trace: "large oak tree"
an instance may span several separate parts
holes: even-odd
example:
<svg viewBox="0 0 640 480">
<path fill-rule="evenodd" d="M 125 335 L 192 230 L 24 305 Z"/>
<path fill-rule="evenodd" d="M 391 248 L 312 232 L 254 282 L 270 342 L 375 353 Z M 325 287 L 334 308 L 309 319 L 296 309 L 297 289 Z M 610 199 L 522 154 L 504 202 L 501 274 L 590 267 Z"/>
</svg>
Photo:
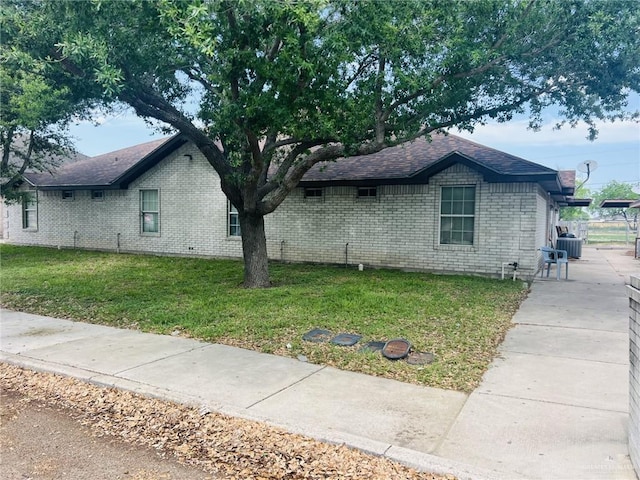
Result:
<svg viewBox="0 0 640 480">
<path fill-rule="evenodd" d="M 264 217 L 276 209 L 313 165 L 351 155 L 367 154 L 453 126 L 469 130 L 486 120 L 509 121 L 514 114 L 527 113 L 534 128 L 540 123 L 543 109 L 557 105 L 565 123 L 587 122 L 594 137 L 596 120 L 623 118 L 629 92 L 640 90 L 640 19 L 636 0 L 433 0 L 200 0 L 112 1 L 12 0 L 7 7 L 23 14 L 22 37 L 12 39 L 17 47 L 49 60 L 50 66 L 64 72 L 69 83 L 97 101 L 127 103 L 142 117 L 161 120 L 193 141 L 219 175 L 223 191 L 238 210 L 242 233 L 246 287 L 269 286 Z"/>
</svg>

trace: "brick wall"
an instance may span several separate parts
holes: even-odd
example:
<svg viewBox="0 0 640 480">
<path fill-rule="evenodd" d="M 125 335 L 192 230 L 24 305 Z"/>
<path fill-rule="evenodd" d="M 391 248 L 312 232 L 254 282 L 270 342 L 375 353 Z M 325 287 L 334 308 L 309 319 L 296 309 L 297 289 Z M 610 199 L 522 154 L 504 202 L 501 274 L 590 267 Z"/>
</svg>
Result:
<svg viewBox="0 0 640 480">
<path fill-rule="evenodd" d="M 532 277 L 538 269 L 539 261 L 537 249 L 544 243 L 547 204 L 545 193 L 534 183 L 494 184 L 486 183 L 478 172 L 462 165 L 454 165 L 431 178 L 427 185 L 388 185 L 379 187 L 375 198 L 358 198 L 356 187 L 326 187 L 321 198 L 304 198 L 304 189 L 297 188 L 275 212 L 265 218 L 269 258 L 286 261 L 360 264 L 410 269 L 500 275 L 502 262 L 519 262 L 522 278 Z M 90 191 L 76 191 L 73 201 L 62 200 L 60 191 L 38 191 L 38 227 L 36 231 L 22 230 L 20 206 L 10 206 L 7 233 L 12 243 L 113 250 L 119 245 L 120 251 L 228 257 L 241 257 L 240 238 L 227 236 L 227 201 L 219 186 L 219 179 L 208 163 L 192 145 L 187 144 L 173 153 L 130 185 L 127 190 L 105 192 L 104 201 L 91 200 Z M 441 186 L 476 185 L 475 237 L 473 246 L 439 245 L 439 219 Z M 160 193 L 160 235 L 142 235 L 140 229 L 139 189 L 157 189 Z"/>
<path fill-rule="evenodd" d="M 629 450 L 632 463 L 638 475 L 640 475 L 640 276 L 631 276 L 631 284 L 628 288 L 630 300 L 630 319 L 629 326 L 630 348 L 630 369 L 629 382 L 630 403 L 629 414 Z"/>
<path fill-rule="evenodd" d="M 331 187 L 324 189 L 322 198 L 304 198 L 303 189 L 296 190 L 267 220 L 270 256 L 288 261 L 311 261 L 400 267 L 400 268 L 500 275 L 502 262 L 518 262 L 523 276 L 530 277 L 538 270 L 538 251 L 540 238 L 544 238 L 546 221 L 546 199 L 535 183 L 487 184 L 477 172 L 461 165 L 455 165 L 431 178 L 428 185 L 380 186 L 377 199 L 358 199 L 356 187 Z M 448 185 L 476 185 L 475 237 L 473 246 L 439 245 L 440 187 Z M 537 232 L 540 217 L 543 225 L 541 234 Z"/>
<path fill-rule="evenodd" d="M 130 184 L 127 190 L 106 190 L 104 201 L 91 200 L 90 191 L 76 191 L 73 200 L 62 200 L 60 191 L 38 191 L 38 228 L 34 231 L 22 229 L 21 209 L 19 205 L 9 206 L 8 226 L 6 234 L 11 243 L 34 244 L 52 246 L 115 250 L 119 243 L 121 251 L 158 253 L 183 255 L 227 256 L 236 257 L 241 255 L 241 244 L 238 238 L 227 238 L 227 209 L 226 198 L 220 189 L 218 177 L 196 148 L 189 144 L 174 152 L 152 169 Z M 141 234 L 139 189 L 158 189 L 160 201 L 160 234 Z"/>
</svg>

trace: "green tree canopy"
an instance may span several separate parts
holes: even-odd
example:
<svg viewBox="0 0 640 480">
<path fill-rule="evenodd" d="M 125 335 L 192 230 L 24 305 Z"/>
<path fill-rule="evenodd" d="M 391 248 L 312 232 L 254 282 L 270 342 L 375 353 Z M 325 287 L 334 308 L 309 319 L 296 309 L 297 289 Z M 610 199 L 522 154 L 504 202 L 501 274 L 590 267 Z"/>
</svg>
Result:
<svg viewBox="0 0 640 480">
<path fill-rule="evenodd" d="M 588 207 L 561 207 L 559 216 L 560 220 L 570 221 L 581 220 L 587 220 L 591 217 L 588 212 Z M 573 196 L 578 199 L 584 199 L 591 198 L 592 193 L 585 185 L 587 179 L 581 178 L 577 178 L 578 185 Z"/>
<path fill-rule="evenodd" d="M 593 214 L 601 218 L 610 219 L 622 217 L 629 225 L 632 229 L 637 229 L 638 215 L 638 208 L 599 208 L 603 200 L 623 200 L 640 199 L 640 195 L 634 192 L 631 184 L 621 182 L 613 180 L 608 183 L 602 188 L 594 193 L 594 200 L 592 204 L 589 208 Z"/>
<path fill-rule="evenodd" d="M 0 47 L 0 142 L 1 149 L 0 172 L 0 195 L 6 201 L 14 201 L 20 197 L 17 188 L 25 171 L 40 171 L 54 167 L 66 157 L 74 153 L 74 148 L 69 136 L 67 128 L 70 121 L 87 111 L 91 103 L 88 97 L 82 95 L 81 90 L 73 88 L 62 79 L 63 73 L 49 64 L 46 59 L 34 57 L 25 49 L 21 49 L 17 40 L 23 32 L 22 15 L 0 4 L 0 17 L 2 21 L 2 43 Z"/>
<path fill-rule="evenodd" d="M 22 35 L 11 39 L 16 47 L 44 60 L 64 74 L 64 81 L 87 97 L 104 103 L 123 102 L 133 107 L 139 116 L 161 120 L 193 141 L 220 176 L 222 189 L 238 210 L 242 233 L 246 286 L 269 285 L 264 216 L 274 211 L 313 165 L 350 155 L 371 153 L 454 125 L 469 131 L 488 120 L 509 121 L 515 113 L 529 113 L 532 127 L 539 126 L 544 108 L 559 105 L 564 122 L 574 125 L 583 120 L 590 126 L 589 136 L 594 137 L 597 119 L 623 119 L 629 91 L 639 91 L 640 21 L 636 0 L 479 0 L 475 1 L 383 0 L 280 0 L 133 0 L 129 1 L 5 0 L 6 6 L 22 19 Z"/>
</svg>

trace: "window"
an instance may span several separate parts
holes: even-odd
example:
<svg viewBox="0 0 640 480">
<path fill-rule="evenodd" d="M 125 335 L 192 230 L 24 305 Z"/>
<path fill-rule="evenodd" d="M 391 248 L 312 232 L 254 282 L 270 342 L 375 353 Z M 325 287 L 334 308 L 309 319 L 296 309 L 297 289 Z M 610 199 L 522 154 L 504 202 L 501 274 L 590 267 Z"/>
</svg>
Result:
<svg viewBox="0 0 640 480">
<path fill-rule="evenodd" d="M 237 208 L 230 202 L 228 202 L 228 214 L 229 236 L 236 237 L 241 236 L 241 232 L 239 220 L 239 216 Z"/>
<path fill-rule="evenodd" d="M 360 187 L 358 188 L 358 192 L 357 194 L 358 198 L 376 198 L 377 196 L 377 188 L 375 187 Z"/>
<path fill-rule="evenodd" d="M 152 190 L 140 190 L 141 229 L 141 233 L 159 233 L 159 191 L 156 189 Z"/>
<path fill-rule="evenodd" d="M 322 188 L 305 188 L 304 191 L 304 197 L 305 199 L 310 198 L 316 199 L 318 198 L 322 198 L 323 192 Z"/>
<path fill-rule="evenodd" d="M 472 245 L 474 234 L 475 196 L 475 186 L 455 186 L 451 187 L 442 187 L 441 192 L 440 235 L 440 244 Z"/>
<path fill-rule="evenodd" d="M 104 199 L 104 191 L 102 190 L 91 190 L 91 199 L 95 201 L 103 201 Z"/>
<path fill-rule="evenodd" d="M 22 217 L 23 229 L 33 230 L 37 229 L 37 198 L 35 193 L 30 193 L 22 198 Z"/>
<path fill-rule="evenodd" d="M 72 190 L 62 190 L 61 195 L 63 200 L 68 201 L 72 201 L 74 198 L 74 191 Z"/>
</svg>

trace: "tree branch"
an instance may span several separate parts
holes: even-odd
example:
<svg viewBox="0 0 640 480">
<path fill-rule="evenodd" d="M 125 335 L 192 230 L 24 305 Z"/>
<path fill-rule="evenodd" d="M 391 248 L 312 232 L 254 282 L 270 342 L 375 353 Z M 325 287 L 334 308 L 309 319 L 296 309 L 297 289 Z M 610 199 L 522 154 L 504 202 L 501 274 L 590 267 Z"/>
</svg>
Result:
<svg viewBox="0 0 640 480">
<path fill-rule="evenodd" d="M 171 125 L 190 139 L 201 151 L 218 174 L 222 177 L 229 174 L 231 170 L 225 156 L 212 139 L 211 139 L 199 129 L 181 112 L 170 103 L 154 92 L 148 90 L 139 84 L 136 88 L 124 90 L 119 94 L 119 98 L 133 107 L 140 116 L 157 119 Z"/>
</svg>

